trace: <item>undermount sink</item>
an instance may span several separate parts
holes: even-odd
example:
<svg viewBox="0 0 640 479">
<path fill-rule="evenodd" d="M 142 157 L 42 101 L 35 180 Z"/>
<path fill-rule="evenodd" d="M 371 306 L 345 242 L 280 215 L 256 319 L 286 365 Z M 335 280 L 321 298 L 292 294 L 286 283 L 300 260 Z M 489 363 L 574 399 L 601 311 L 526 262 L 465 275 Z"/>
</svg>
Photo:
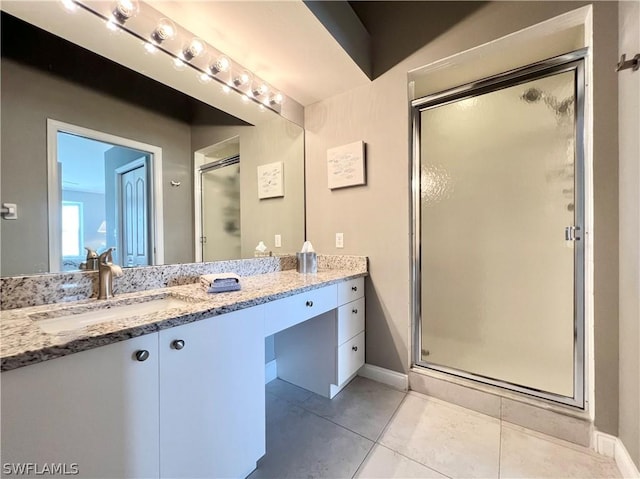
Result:
<svg viewBox="0 0 640 479">
<path fill-rule="evenodd" d="M 130 318 L 137 316 L 179 308 L 192 304 L 192 302 L 173 295 L 165 295 L 160 297 L 138 298 L 135 303 L 96 302 L 85 305 L 80 305 L 49 312 L 32 314 L 30 317 L 45 333 L 56 334 L 79 329 L 105 322 Z"/>
</svg>

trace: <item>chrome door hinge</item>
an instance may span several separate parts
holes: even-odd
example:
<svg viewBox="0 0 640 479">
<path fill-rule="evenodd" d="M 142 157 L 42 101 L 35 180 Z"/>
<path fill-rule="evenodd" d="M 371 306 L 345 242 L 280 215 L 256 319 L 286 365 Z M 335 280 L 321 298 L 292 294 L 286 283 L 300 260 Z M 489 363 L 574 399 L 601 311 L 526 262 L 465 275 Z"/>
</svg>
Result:
<svg viewBox="0 0 640 479">
<path fill-rule="evenodd" d="M 568 241 L 576 241 L 581 239 L 578 235 L 580 228 L 579 226 L 567 226 L 565 229 L 565 240 Z"/>
</svg>

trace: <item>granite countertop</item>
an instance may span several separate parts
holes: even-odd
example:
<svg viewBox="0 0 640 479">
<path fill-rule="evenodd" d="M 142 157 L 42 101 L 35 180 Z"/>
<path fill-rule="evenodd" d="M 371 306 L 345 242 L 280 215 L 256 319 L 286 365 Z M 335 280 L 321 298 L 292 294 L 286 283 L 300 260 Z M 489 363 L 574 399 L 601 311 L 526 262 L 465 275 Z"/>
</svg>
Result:
<svg viewBox="0 0 640 479">
<path fill-rule="evenodd" d="M 6 371 L 162 330 L 214 316 L 250 307 L 343 281 L 365 276 L 366 272 L 359 270 L 331 269 L 308 275 L 304 275 L 291 270 L 240 277 L 241 291 L 211 294 L 206 293 L 200 284 L 191 284 L 117 295 L 113 299 L 103 300 L 92 299 L 0 311 L 0 371 Z M 96 324 L 80 329 L 54 334 L 45 332 L 37 326 L 37 319 L 54 316 L 59 312 L 73 308 L 76 313 L 91 311 L 98 303 L 105 308 L 163 298 L 169 296 L 185 301 L 183 306 Z"/>
</svg>

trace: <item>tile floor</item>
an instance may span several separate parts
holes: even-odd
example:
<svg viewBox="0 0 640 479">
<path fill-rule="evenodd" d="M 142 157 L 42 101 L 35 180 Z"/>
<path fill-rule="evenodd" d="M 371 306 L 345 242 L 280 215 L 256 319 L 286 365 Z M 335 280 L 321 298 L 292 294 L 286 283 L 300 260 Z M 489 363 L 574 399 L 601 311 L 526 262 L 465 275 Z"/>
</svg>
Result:
<svg viewBox="0 0 640 479">
<path fill-rule="evenodd" d="M 259 461 L 257 470 L 250 475 L 250 479 L 269 478 L 332 478 L 552 478 L 617 478 L 622 477 L 613 460 L 596 454 L 588 449 L 510 424 L 488 416 L 414 392 L 405 393 L 359 376 L 332 401 L 277 379 L 267 384 L 267 454 Z"/>
</svg>

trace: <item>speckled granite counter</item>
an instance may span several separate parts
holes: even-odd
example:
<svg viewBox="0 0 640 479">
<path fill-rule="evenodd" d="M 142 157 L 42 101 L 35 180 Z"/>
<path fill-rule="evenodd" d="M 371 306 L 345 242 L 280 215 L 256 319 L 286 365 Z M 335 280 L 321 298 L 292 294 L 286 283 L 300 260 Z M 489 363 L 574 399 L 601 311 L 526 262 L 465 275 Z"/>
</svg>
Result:
<svg viewBox="0 0 640 479">
<path fill-rule="evenodd" d="M 0 311 L 0 370 L 5 371 L 101 346 L 218 315 L 246 308 L 343 281 L 367 275 L 366 267 L 353 269 L 328 269 L 312 275 L 303 275 L 291 270 L 241 277 L 241 291 L 226 293 L 206 294 L 199 284 L 190 284 L 122 294 L 110 300 L 89 299 L 73 302 L 60 303 Z M 45 333 L 37 325 L 37 318 L 54 315 L 58 312 L 72 308 L 78 313 L 89 311 L 99 303 L 105 307 L 112 307 L 166 297 L 170 295 L 185 301 L 184 306 L 114 321 L 104 322 L 81 329 L 58 334 Z"/>
</svg>

